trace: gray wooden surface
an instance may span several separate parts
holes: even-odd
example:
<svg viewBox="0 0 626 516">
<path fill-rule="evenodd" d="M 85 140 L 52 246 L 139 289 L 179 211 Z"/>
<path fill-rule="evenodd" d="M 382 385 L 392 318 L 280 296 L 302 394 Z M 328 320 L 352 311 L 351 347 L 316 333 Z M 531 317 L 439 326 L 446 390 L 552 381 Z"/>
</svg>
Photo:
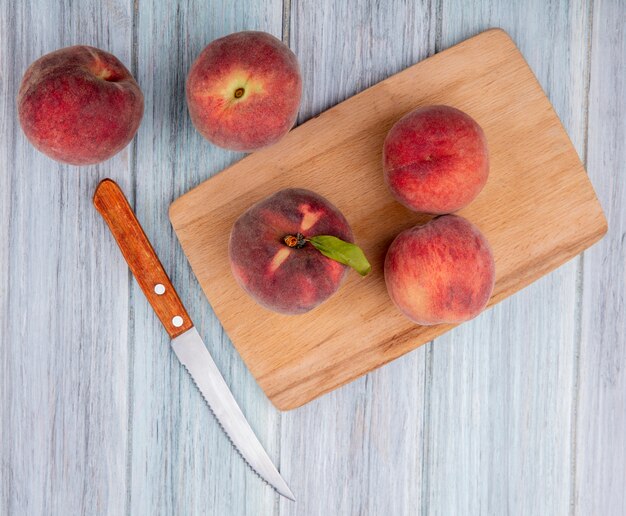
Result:
<svg viewBox="0 0 626 516">
<path fill-rule="evenodd" d="M 626 151 L 626 6 L 621 0 L 431 1 L 180 0 L 168 2 L 142 0 L 24 1 L 0 0 L 0 515 L 153 514 L 277 515 L 558 514 L 619 516 L 626 513 Z M 192 59 L 212 39 L 240 29 L 262 29 L 283 38 L 300 57 L 305 90 L 300 122 L 413 63 L 495 25 L 507 30 L 517 43 L 553 103 L 587 169 L 609 221 L 609 235 L 583 255 L 469 323 L 377 371 L 290 413 L 278 413 L 268 402 L 228 341 L 194 278 L 169 224 L 167 210 L 170 201 L 242 156 L 208 145 L 191 126 L 184 102 L 184 80 Z M 134 143 L 107 163 L 82 169 L 59 165 L 33 150 L 16 123 L 15 98 L 21 75 L 30 62 L 48 51 L 80 42 L 110 50 L 131 68 L 146 96 L 145 116 Z M 251 473 L 233 450 L 169 348 L 167 338 L 90 201 L 96 183 L 109 175 L 122 185 L 249 421 L 299 498 L 296 504 L 280 499 Z"/>
</svg>

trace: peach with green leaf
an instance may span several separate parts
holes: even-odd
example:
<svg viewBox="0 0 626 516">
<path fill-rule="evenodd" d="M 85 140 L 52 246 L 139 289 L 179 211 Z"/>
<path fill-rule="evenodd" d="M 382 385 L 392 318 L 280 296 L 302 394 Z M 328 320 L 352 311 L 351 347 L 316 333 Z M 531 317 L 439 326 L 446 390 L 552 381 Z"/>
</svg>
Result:
<svg viewBox="0 0 626 516">
<path fill-rule="evenodd" d="M 339 210 L 323 197 L 309 190 L 292 188 L 279 191 L 253 205 L 238 218 L 232 228 L 229 244 L 229 255 L 232 272 L 239 285 L 257 302 L 270 310 L 285 314 L 300 314 L 310 311 L 326 300 L 338 290 L 350 267 L 365 276 L 371 268 L 361 250 L 353 242 L 353 233 L 346 219 Z"/>
</svg>

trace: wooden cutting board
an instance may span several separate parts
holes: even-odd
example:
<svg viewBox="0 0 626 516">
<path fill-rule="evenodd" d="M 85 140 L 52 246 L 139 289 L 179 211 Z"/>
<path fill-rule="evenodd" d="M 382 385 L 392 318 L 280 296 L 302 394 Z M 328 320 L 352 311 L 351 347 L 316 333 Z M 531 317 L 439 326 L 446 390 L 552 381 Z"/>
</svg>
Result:
<svg viewBox="0 0 626 516">
<path fill-rule="evenodd" d="M 487 185 L 474 202 L 459 213 L 477 225 L 492 243 L 496 262 L 496 285 L 490 304 L 495 304 L 567 261 L 601 238 L 608 229 L 604 215 L 578 156 L 555 113 L 518 49 L 505 32 L 495 29 L 483 33 L 419 63 L 345 101 L 299 127 L 274 146 L 254 153 L 177 199 L 170 208 L 171 221 L 200 284 L 237 350 L 271 401 L 281 410 L 293 409 L 392 360 L 451 329 L 452 325 L 424 327 L 411 323 L 397 311 L 386 294 L 382 267 L 387 246 L 399 232 L 429 218 L 409 211 L 393 200 L 383 184 L 381 164 L 382 143 L 389 128 L 404 114 L 420 105 L 449 104 L 467 112 L 485 129 L 491 153 L 491 171 Z M 312 312 L 296 316 L 277 315 L 255 304 L 235 282 L 230 270 L 227 252 L 229 233 L 234 220 L 253 203 L 284 187 L 304 187 L 322 194 L 338 207 L 350 221 L 356 240 L 372 262 L 373 272 L 366 279 L 353 272 L 337 294 Z"/>
</svg>

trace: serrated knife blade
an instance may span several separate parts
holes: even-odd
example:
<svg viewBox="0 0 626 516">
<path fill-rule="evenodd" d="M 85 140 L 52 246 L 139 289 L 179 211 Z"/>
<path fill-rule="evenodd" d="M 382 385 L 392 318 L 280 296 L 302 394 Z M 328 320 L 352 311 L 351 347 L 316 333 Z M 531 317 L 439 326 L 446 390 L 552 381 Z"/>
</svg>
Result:
<svg viewBox="0 0 626 516">
<path fill-rule="evenodd" d="M 293 494 L 258 440 L 246 419 L 197 331 L 195 327 L 172 340 L 172 347 L 179 360 L 189 372 L 199 390 L 226 434 L 252 469 L 281 495 L 295 501 Z"/>
<path fill-rule="evenodd" d="M 180 362 L 187 370 L 224 431 L 243 458 L 252 469 L 281 495 L 295 501 L 294 495 L 278 471 L 247 421 L 198 332 L 194 326 L 171 282 L 121 189 L 114 181 L 105 178 L 98 186 L 94 195 L 93 203 L 108 225 L 137 281 L 171 338 L 172 347 Z"/>
</svg>

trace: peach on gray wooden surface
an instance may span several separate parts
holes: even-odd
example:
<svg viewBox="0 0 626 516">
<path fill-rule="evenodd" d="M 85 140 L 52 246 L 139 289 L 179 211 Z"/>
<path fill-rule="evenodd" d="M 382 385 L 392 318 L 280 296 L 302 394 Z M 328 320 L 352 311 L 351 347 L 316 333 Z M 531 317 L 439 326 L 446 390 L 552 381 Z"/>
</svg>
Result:
<svg viewBox="0 0 626 516">
<path fill-rule="evenodd" d="M 23 76 L 17 99 L 19 120 L 22 128 L 29 141 L 41 152 L 58 161 L 75 165 L 85 165 L 97 163 L 108 159 L 126 147 L 135 135 L 143 115 L 144 103 L 143 95 L 136 81 L 122 63 L 113 55 L 97 48 L 86 46 L 71 46 L 46 54 L 31 64 Z"/>
<path fill-rule="evenodd" d="M 187 103 L 192 122 L 198 131 L 207 139 L 218 146 L 237 151 L 253 151 L 276 142 L 289 131 L 295 122 L 299 107 L 302 91 L 302 84 L 299 66 L 295 54 L 280 40 L 265 32 L 243 31 L 215 40 L 202 51 L 193 64 L 188 75 L 186 86 Z"/>
</svg>

